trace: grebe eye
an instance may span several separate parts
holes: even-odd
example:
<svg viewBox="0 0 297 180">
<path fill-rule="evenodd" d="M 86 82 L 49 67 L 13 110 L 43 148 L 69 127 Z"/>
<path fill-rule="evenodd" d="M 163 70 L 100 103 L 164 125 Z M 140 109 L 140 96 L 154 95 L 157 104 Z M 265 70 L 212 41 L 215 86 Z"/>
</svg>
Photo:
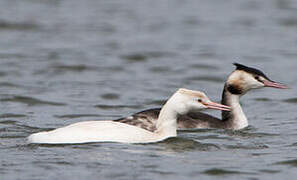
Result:
<svg viewBox="0 0 297 180">
<path fill-rule="evenodd" d="M 198 99 L 198 103 L 199 101 L 201 104 L 202 100 L 203 99 Z"/>
</svg>

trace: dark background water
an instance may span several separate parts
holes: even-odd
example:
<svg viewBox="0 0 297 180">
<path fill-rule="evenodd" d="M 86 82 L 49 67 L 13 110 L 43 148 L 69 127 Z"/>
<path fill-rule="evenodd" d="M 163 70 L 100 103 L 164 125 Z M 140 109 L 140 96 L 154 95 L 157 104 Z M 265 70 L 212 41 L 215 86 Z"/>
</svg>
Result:
<svg viewBox="0 0 297 180">
<path fill-rule="evenodd" d="M 0 5 L 0 155 L 0 179 L 193 179 L 239 179 L 294 179 L 297 175 L 297 114 L 296 110 L 297 66 L 297 1 L 287 0 L 258 1 L 252 0 L 167 0 L 126 1 L 112 0 L 108 1 L 88 0 L 84 1 L 74 0 L 1 0 Z M 179 133 L 179 137 L 161 143 L 144 145 L 134 145 L 114 143 L 100 143 L 80 145 L 50 146 L 28 145 L 25 138 L 32 133 L 62 126 L 79 121 L 114 119 L 134 113 L 147 108 L 158 107 L 179 87 L 205 91 L 211 99 L 219 102 L 224 81 L 233 68 L 232 62 L 239 62 L 262 69 L 270 78 L 287 84 L 292 88 L 288 90 L 263 89 L 248 93 L 242 100 L 243 107 L 249 120 L 250 126 L 242 131 L 210 130 L 198 130 Z M 208 111 L 219 117 L 219 112 Z"/>
</svg>

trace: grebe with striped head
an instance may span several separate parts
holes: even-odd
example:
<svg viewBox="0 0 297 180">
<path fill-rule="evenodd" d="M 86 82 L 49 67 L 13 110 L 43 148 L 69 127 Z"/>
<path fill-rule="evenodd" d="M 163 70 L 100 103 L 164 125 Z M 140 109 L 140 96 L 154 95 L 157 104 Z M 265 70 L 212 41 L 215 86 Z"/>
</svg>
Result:
<svg viewBox="0 0 297 180">
<path fill-rule="evenodd" d="M 178 116 L 185 114 L 191 111 L 195 111 L 208 108 L 229 111 L 230 107 L 212 102 L 204 93 L 198 91 L 194 91 L 186 89 L 180 89 L 172 95 L 162 108 L 159 114 L 158 120 L 156 122 L 156 131 L 152 132 L 141 128 L 124 123 L 112 121 L 89 121 L 76 123 L 71 125 L 46 132 L 41 132 L 30 135 L 28 138 L 29 143 L 50 144 L 75 144 L 80 143 L 103 142 L 139 143 L 149 143 L 161 141 L 167 138 L 177 136 L 177 120 Z"/>
<path fill-rule="evenodd" d="M 234 63 L 236 69 L 228 77 L 223 90 L 221 104 L 227 105 L 232 107 L 232 110 L 228 112 L 222 111 L 222 119 L 217 118 L 207 114 L 199 112 L 190 112 L 185 115 L 180 116 L 178 119 L 178 129 L 205 128 L 210 128 L 231 129 L 236 130 L 244 128 L 248 126 L 248 121 L 244 113 L 240 104 L 240 97 L 244 95 L 249 91 L 253 89 L 257 89 L 265 87 L 270 87 L 274 88 L 287 89 L 288 87 L 279 83 L 275 82 L 271 80 L 261 71 L 257 69 L 245 66 L 245 65 Z M 156 122 L 158 115 L 160 111 L 160 108 L 155 108 L 153 109 L 145 110 L 128 117 L 115 120 L 116 122 L 120 122 L 125 123 L 143 128 L 153 132 L 156 130 Z"/>
</svg>

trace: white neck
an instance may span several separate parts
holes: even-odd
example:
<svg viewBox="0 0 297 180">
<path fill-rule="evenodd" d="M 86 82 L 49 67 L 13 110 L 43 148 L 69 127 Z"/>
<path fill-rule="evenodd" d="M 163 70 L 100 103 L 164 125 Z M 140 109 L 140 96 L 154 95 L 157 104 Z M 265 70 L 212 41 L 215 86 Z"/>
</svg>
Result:
<svg viewBox="0 0 297 180">
<path fill-rule="evenodd" d="M 173 95 L 165 104 L 162 108 L 161 110 L 158 118 L 156 127 L 157 127 L 156 133 L 161 136 L 165 138 L 166 137 L 173 137 L 177 135 L 177 120 L 179 113 L 175 110 L 176 108 L 175 95 Z"/>
<path fill-rule="evenodd" d="M 239 101 L 241 96 L 239 95 L 232 94 L 226 90 L 225 91 L 223 96 L 222 104 L 230 106 L 232 110 L 230 112 L 226 112 L 226 111 L 222 113 L 222 118 L 227 124 L 229 129 L 240 129 L 244 128 L 248 126 L 248 121 L 243 111 Z"/>
<path fill-rule="evenodd" d="M 231 103 L 230 105 L 232 109 L 231 113 L 233 114 L 233 121 L 232 128 L 235 129 L 240 129 L 244 128 L 248 126 L 248 121 L 243 111 L 239 101 L 240 97 L 241 96 L 236 95 L 232 95 L 230 99 Z"/>
</svg>

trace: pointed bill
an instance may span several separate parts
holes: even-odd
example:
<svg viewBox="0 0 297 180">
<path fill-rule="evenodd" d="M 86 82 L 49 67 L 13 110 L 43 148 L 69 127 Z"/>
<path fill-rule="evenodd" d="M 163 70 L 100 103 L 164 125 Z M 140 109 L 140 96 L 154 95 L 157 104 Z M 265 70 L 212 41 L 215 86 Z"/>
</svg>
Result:
<svg viewBox="0 0 297 180">
<path fill-rule="evenodd" d="M 283 89 L 289 89 L 289 87 L 280 83 L 275 82 L 267 80 L 263 81 L 263 82 L 265 86 L 265 87 L 269 87 Z"/>
<path fill-rule="evenodd" d="M 207 108 L 226 111 L 231 111 L 231 107 L 229 106 L 223 105 L 218 103 L 210 102 L 206 102 L 208 103 L 203 103 Z"/>
</svg>

